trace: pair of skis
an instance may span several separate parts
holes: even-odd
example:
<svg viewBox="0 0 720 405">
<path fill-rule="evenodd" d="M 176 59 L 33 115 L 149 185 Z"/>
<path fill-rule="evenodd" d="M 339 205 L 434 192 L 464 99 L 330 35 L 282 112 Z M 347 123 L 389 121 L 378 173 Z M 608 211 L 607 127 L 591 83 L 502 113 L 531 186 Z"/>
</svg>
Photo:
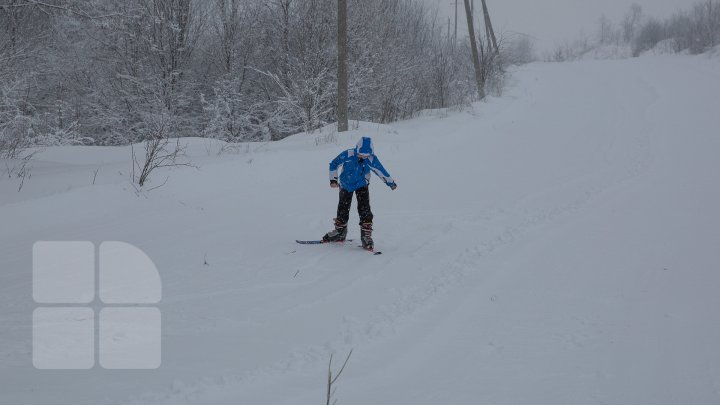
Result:
<svg viewBox="0 0 720 405">
<path fill-rule="evenodd" d="M 299 244 L 306 245 L 313 245 L 332 244 L 339 243 L 341 244 L 347 242 L 353 242 L 353 240 L 352 239 L 348 239 L 343 242 L 329 242 L 321 240 L 297 240 L 295 241 Z M 374 249 L 366 249 L 361 246 L 357 246 L 373 254 L 374 255 L 380 255 L 383 253 L 379 251 L 374 251 Z"/>
</svg>

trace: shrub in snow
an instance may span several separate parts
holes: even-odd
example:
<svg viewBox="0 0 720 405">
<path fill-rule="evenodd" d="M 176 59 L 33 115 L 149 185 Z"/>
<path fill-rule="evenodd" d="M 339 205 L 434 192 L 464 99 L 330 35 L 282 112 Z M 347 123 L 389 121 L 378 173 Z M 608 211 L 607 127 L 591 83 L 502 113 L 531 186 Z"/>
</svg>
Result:
<svg viewBox="0 0 720 405">
<path fill-rule="evenodd" d="M 20 94 L 22 86 L 22 82 L 18 80 L 14 80 L 6 83 L 0 84 L 0 158 L 9 158 L 13 159 L 19 157 L 25 149 L 32 145 L 30 141 L 33 135 L 33 127 L 34 121 L 32 116 L 23 110 L 23 101 Z M 27 104 L 26 109 L 32 108 Z"/>
<path fill-rule="evenodd" d="M 550 61 L 562 61 L 580 59 L 610 59 L 627 57 L 630 49 L 632 56 L 638 56 L 646 52 L 657 54 L 687 52 L 695 54 L 708 52 L 720 43 L 720 0 L 702 0 L 694 5 L 689 11 L 678 12 L 668 19 L 660 20 L 654 18 L 644 19 L 640 5 L 633 5 L 617 27 L 604 16 L 599 20 L 597 37 L 592 39 L 586 38 L 558 46 L 554 52 L 545 58 Z"/>
<path fill-rule="evenodd" d="M 720 43 L 720 0 L 705 0 L 698 3 L 688 12 L 680 12 L 663 22 L 652 19 L 643 24 L 633 42 L 633 54 L 636 56 L 657 46 L 660 42 L 671 39 L 674 52 L 688 51 L 696 54 L 708 51 Z M 663 52 L 667 49 L 662 47 L 655 52 Z"/>
</svg>

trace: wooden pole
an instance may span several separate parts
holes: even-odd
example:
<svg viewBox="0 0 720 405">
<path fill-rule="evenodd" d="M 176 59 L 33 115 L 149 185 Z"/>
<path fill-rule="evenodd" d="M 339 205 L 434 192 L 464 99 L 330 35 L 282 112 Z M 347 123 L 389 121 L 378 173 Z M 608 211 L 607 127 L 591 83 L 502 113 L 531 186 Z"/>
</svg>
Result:
<svg viewBox="0 0 720 405">
<path fill-rule="evenodd" d="M 455 0 L 455 25 L 454 36 L 454 40 L 455 44 L 457 42 L 458 22 L 458 0 Z"/>
<path fill-rule="evenodd" d="M 474 27 L 470 3 L 470 0 L 464 0 L 471 48 L 476 81 L 479 99 L 481 100 L 485 98 L 484 81 L 480 64 Z"/>
<path fill-rule="evenodd" d="M 338 0 L 338 70 L 337 74 L 338 78 L 338 104 L 337 108 L 338 126 L 338 132 L 343 132 L 348 131 L 349 127 L 348 120 L 348 79 L 347 56 L 347 4 L 346 0 Z"/>
<path fill-rule="evenodd" d="M 499 50 L 495 34 L 492 25 L 489 13 L 486 2 L 486 0 L 482 0 L 482 4 L 483 10 L 486 29 L 489 35 L 488 41 L 491 42 L 492 48 L 495 53 L 499 53 Z"/>
</svg>

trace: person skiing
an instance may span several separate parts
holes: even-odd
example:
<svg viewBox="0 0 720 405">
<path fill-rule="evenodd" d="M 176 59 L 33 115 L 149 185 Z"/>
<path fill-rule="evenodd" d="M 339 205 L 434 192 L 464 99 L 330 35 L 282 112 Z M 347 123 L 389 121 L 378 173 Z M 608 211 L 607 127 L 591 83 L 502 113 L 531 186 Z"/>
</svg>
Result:
<svg viewBox="0 0 720 405">
<path fill-rule="evenodd" d="M 370 205 L 369 186 L 372 171 L 382 179 L 384 183 L 393 190 L 397 189 L 397 184 L 383 166 L 378 158 L 374 154 L 373 140 L 368 137 L 364 137 L 357 143 L 356 148 L 345 150 L 329 163 L 330 179 L 330 187 L 339 189 L 339 200 L 337 212 L 337 216 L 334 220 L 335 228 L 326 234 L 323 238 L 323 242 L 341 242 L 346 239 L 348 223 L 353 193 L 356 195 L 358 211 L 360 218 L 362 248 L 373 251 L 374 246 L 372 235 L 373 216 Z M 338 178 L 338 170 L 342 165 L 342 172 Z"/>
</svg>

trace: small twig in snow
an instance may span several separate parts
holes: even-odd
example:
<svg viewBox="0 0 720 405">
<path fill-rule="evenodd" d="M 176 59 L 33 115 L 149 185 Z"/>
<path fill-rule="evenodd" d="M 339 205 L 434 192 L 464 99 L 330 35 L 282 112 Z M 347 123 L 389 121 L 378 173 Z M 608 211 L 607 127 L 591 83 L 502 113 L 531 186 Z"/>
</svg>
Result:
<svg viewBox="0 0 720 405">
<path fill-rule="evenodd" d="M 168 182 L 169 178 L 169 176 L 168 176 L 163 183 L 159 185 L 154 187 L 147 190 L 149 192 L 162 187 Z"/>
<path fill-rule="evenodd" d="M 99 168 L 94 171 L 94 175 L 92 185 L 95 185 L 96 183 L 96 181 L 100 168 Z"/>
<path fill-rule="evenodd" d="M 345 368 L 354 350 L 350 350 L 350 351 L 342 366 L 337 375 L 333 377 L 332 368 L 332 363 L 333 357 L 331 354 L 328 369 L 327 389 L 326 396 L 326 405 L 330 405 L 334 394 L 335 390 L 333 386 L 337 381 L 341 375 Z"/>
</svg>

